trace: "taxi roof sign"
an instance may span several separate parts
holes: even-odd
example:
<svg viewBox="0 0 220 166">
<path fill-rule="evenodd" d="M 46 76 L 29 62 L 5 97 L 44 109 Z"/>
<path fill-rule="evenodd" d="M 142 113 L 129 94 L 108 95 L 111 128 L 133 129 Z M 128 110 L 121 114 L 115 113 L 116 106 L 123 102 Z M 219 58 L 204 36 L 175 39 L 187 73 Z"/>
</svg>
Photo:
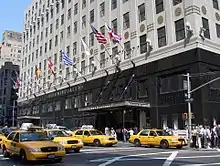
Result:
<svg viewBox="0 0 220 166">
<path fill-rule="evenodd" d="M 94 129 L 93 125 L 84 125 L 80 128 L 83 129 Z"/>
<path fill-rule="evenodd" d="M 34 127 L 33 123 L 23 123 L 20 128 L 22 130 L 28 130 L 30 128 L 34 128 Z"/>
</svg>

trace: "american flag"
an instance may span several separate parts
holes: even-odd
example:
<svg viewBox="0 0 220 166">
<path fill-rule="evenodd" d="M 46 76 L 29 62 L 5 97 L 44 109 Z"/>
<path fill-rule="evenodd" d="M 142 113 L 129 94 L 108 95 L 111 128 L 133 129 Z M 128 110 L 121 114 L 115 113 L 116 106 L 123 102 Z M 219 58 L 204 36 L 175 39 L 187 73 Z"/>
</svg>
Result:
<svg viewBox="0 0 220 166">
<path fill-rule="evenodd" d="M 98 32 L 98 30 L 96 28 L 91 25 L 91 28 L 93 32 L 94 33 L 96 38 L 100 44 L 106 44 L 107 43 L 107 39 L 106 38 L 102 33 Z"/>
</svg>

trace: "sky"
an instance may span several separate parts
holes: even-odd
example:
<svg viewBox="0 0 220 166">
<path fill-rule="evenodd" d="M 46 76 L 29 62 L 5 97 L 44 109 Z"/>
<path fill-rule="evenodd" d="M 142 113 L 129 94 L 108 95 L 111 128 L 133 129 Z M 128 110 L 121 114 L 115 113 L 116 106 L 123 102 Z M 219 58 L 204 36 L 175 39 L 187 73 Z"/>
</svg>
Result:
<svg viewBox="0 0 220 166">
<path fill-rule="evenodd" d="M 2 39 L 2 33 L 6 30 L 11 30 L 20 32 L 24 31 L 23 30 L 24 10 L 30 5 L 32 0 L 1 0 L 0 9 L 0 42 Z"/>
</svg>

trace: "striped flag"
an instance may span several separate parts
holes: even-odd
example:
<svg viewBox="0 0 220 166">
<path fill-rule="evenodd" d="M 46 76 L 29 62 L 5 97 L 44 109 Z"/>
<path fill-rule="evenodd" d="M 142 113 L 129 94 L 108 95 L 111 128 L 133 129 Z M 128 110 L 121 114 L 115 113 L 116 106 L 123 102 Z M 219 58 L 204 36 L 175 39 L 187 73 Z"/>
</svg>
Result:
<svg viewBox="0 0 220 166">
<path fill-rule="evenodd" d="M 50 72 L 54 75 L 55 75 L 55 71 L 53 69 L 53 64 L 51 60 L 49 58 L 48 61 L 48 65 L 50 69 Z"/>
<path fill-rule="evenodd" d="M 93 32 L 94 33 L 97 40 L 100 44 L 106 44 L 107 43 L 107 39 L 106 38 L 102 33 L 98 32 L 98 31 L 95 27 L 91 25 L 91 28 Z"/>
<path fill-rule="evenodd" d="M 82 38 L 81 37 L 82 46 L 83 44 L 85 54 L 88 56 L 92 55 L 90 54 L 90 50 L 88 46 Z"/>
<path fill-rule="evenodd" d="M 111 28 L 105 23 L 106 28 L 108 31 L 109 36 L 110 40 L 114 43 L 119 43 L 122 39 L 122 37 L 115 32 L 113 28 Z"/>
<path fill-rule="evenodd" d="M 64 64 L 68 66 L 68 65 L 72 65 L 73 63 L 72 59 L 64 52 L 64 50 L 61 51 L 62 56 L 62 60 L 64 63 Z"/>
<path fill-rule="evenodd" d="M 39 68 L 36 66 L 35 69 L 35 80 L 38 80 L 41 72 Z"/>
</svg>

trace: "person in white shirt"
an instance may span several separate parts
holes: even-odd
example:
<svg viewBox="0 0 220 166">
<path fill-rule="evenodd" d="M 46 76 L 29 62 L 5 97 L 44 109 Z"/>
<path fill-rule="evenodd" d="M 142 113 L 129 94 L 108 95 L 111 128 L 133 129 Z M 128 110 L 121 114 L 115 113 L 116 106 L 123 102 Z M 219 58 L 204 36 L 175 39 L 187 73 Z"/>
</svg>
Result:
<svg viewBox="0 0 220 166">
<path fill-rule="evenodd" d="M 132 128 L 128 131 L 130 136 L 134 135 L 134 130 Z"/>
</svg>

